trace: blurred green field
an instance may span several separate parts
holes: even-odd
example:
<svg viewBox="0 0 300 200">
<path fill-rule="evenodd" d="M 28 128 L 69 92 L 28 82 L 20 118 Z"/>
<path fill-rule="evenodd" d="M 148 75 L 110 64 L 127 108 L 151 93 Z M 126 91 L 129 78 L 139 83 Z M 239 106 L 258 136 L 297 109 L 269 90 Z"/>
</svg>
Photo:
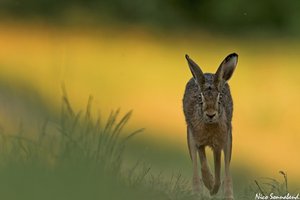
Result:
<svg viewBox="0 0 300 200">
<path fill-rule="evenodd" d="M 191 76 L 184 58 L 186 52 L 199 63 L 204 71 L 214 72 L 221 61 L 228 54 L 235 51 L 240 55 L 237 69 L 230 83 L 235 104 L 233 123 L 233 157 L 232 166 L 235 190 L 242 195 L 245 187 L 260 177 L 269 177 L 282 178 L 277 171 L 282 170 L 288 173 L 292 189 L 299 187 L 300 169 L 299 153 L 300 135 L 299 121 L 300 107 L 297 106 L 300 99 L 300 87 L 298 61 L 300 41 L 286 38 L 238 38 L 213 35 L 203 32 L 189 32 L 163 33 L 138 27 L 122 27 L 106 26 L 93 29 L 76 27 L 64 28 L 42 24 L 20 24 L 11 22 L 0 24 L 0 91 L 1 95 L 0 123 L 3 134 L 7 135 L 16 134 L 21 128 L 27 134 L 35 136 L 36 127 L 41 127 L 44 121 L 48 119 L 58 123 L 61 104 L 61 86 L 64 82 L 75 110 L 85 108 L 89 94 L 94 95 L 92 115 L 107 116 L 111 110 L 120 107 L 124 111 L 134 109 L 134 115 L 128 126 L 129 130 L 136 128 L 145 128 L 144 132 L 130 140 L 126 147 L 124 158 L 124 165 L 130 167 L 139 160 L 150 165 L 153 173 L 159 174 L 162 170 L 167 177 L 180 173 L 188 181 L 191 176 L 191 165 L 187 151 L 185 127 L 181 102 L 185 85 Z"/>
<path fill-rule="evenodd" d="M 11 135 L 0 133 L 0 186 L 1 198 L 8 199 L 90 199 L 170 199 L 178 200 L 189 199 L 199 199 L 199 196 L 192 192 L 186 162 L 186 157 L 175 148 L 165 147 L 159 147 L 144 141 L 130 141 L 144 130 L 138 129 L 134 131 L 129 131 L 125 127 L 133 113 L 129 112 L 120 117 L 120 110 L 112 111 L 105 121 L 100 115 L 96 119 L 91 114 L 92 98 L 89 99 L 86 109 L 78 112 L 74 111 L 64 91 L 63 99 L 59 121 L 46 120 L 42 126 L 34 132 L 28 132 L 20 128 L 19 132 Z M 246 183 L 250 178 L 250 174 L 245 175 L 245 170 L 234 169 L 235 199 L 253 199 L 256 193 L 262 191 L 282 195 L 291 190 L 285 174 L 281 172 L 284 176 L 284 181 L 268 178 L 260 180 L 263 186 L 255 187 L 254 183 Z M 222 188 L 216 198 L 210 198 L 206 191 L 201 199 L 218 199 L 222 194 Z"/>
</svg>

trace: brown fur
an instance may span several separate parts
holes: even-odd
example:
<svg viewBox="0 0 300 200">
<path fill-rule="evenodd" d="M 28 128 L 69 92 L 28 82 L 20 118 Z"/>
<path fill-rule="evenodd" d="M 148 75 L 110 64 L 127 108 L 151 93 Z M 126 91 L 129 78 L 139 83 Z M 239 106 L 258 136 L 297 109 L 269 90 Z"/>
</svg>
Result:
<svg viewBox="0 0 300 200">
<path fill-rule="evenodd" d="M 203 184 L 207 187 L 212 195 L 217 193 L 219 189 L 220 183 L 221 153 L 224 150 L 225 172 L 225 199 L 233 199 L 232 185 L 229 170 L 229 165 L 231 157 L 232 141 L 231 124 L 233 108 L 233 104 L 228 83 L 227 82 L 231 76 L 237 64 L 237 54 L 229 54 L 221 64 L 216 73 L 214 74 L 209 73 L 203 74 L 199 66 L 187 56 L 186 57 L 193 76 L 193 77 L 187 84 L 183 100 L 183 108 L 187 125 L 188 145 L 190 156 L 193 162 L 194 170 L 193 184 L 195 191 L 202 191 L 201 181 L 199 180 L 197 165 L 197 151 L 200 159 Z M 214 179 L 207 164 L 205 149 L 206 146 L 211 147 L 214 154 L 215 172 Z"/>
<path fill-rule="evenodd" d="M 225 112 L 222 113 L 220 121 L 214 124 L 210 124 L 202 123 L 202 120 L 198 111 L 200 106 L 197 101 L 197 93 L 199 93 L 198 88 L 194 80 L 192 78 L 188 83 L 186 89 L 183 102 L 184 106 L 184 112 L 186 116 L 186 122 L 188 126 L 193 130 L 193 135 L 195 139 L 197 147 L 203 145 L 208 146 L 213 148 L 223 149 L 224 146 L 227 140 L 228 135 L 227 134 L 228 130 L 231 126 L 231 124 L 225 122 L 231 121 L 232 116 L 232 112 L 229 112 L 230 116 L 226 116 Z M 226 87 L 227 86 L 223 93 L 230 90 L 227 83 Z M 228 96 L 228 102 L 232 102 L 231 97 L 232 96 Z M 208 76 L 213 76 L 210 74 L 204 74 Z M 227 117 L 230 119 L 227 121 Z M 230 103 L 229 106 L 233 104 Z"/>
</svg>

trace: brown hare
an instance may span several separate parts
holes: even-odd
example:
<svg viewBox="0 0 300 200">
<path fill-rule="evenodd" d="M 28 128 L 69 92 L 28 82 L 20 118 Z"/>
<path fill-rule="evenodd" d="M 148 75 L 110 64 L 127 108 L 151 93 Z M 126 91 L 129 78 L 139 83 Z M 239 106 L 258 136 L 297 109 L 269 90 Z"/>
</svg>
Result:
<svg viewBox="0 0 300 200">
<path fill-rule="evenodd" d="M 197 162 L 197 152 L 199 155 L 201 167 L 202 179 L 205 186 L 209 191 L 211 195 L 217 194 L 221 183 L 220 177 L 221 175 L 221 152 L 224 151 L 225 172 L 224 183 L 224 198 L 228 200 L 234 200 L 233 196 L 232 181 L 229 169 L 232 149 L 232 125 L 231 125 L 233 109 L 233 103 L 229 86 L 227 82 L 231 77 L 236 67 L 238 59 L 237 53 L 233 53 L 228 55 L 220 65 L 215 74 L 209 73 L 203 73 L 199 66 L 187 55 L 186 56 L 190 70 L 193 76 L 186 85 L 183 101 L 183 107 L 185 118 L 187 125 L 187 137 L 190 156 L 193 163 L 193 188 L 195 192 L 203 194 L 203 189 L 202 182 L 199 176 Z M 214 159 L 214 178 L 211 173 L 207 162 L 205 148 L 207 146 L 212 148 Z"/>
</svg>

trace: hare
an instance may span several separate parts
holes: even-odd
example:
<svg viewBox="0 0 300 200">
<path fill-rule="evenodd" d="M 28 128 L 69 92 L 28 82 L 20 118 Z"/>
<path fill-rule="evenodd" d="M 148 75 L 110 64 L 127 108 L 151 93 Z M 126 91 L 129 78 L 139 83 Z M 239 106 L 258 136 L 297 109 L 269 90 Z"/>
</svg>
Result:
<svg viewBox="0 0 300 200">
<path fill-rule="evenodd" d="M 229 86 L 227 82 L 231 77 L 236 67 L 238 59 L 237 53 L 229 54 L 220 65 L 215 74 L 209 73 L 203 73 L 199 66 L 187 55 L 185 56 L 187 60 L 190 70 L 193 76 L 186 85 L 183 101 L 183 109 L 187 126 L 187 136 L 189 153 L 193 164 L 193 188 L 195 192 L 200 192 L 202 195 L 203 189 L 202 182 L 199 176 L 197 162 L 197 152 L 199 155 L 201 167 L 202 179 L 205 186 L 209 191 L 211 196 L 217 194 L 221 183 L 220 177 L 221 171 L 221 152 L 224 151 L 225 172 L 224 183 L 224 198 L 228 200 L 234 200 L 233 196 L 232 181 L 229 169 L 232 149 L 232 125 L 231 125 L 233 109 L 233 103 Z M 205 148 L 207 146 L 212 148 L 214 159 L 214 178 L 211 173 L 207 162 Z"/>
</svg>

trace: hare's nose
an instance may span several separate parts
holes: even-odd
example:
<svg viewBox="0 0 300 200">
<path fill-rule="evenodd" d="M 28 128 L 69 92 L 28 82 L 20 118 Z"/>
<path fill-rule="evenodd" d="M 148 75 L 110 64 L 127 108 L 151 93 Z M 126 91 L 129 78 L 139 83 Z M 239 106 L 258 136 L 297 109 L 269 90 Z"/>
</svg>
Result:
<svg viewBox="0 0 300 200">
<path fill-rule="evenodd" d="M 208 118 L 209 117 L 211 119 L 213 119 L 216 114 L 217 113 L 209 114 L 208 113 L 206 114 Z"/>
</svg>

